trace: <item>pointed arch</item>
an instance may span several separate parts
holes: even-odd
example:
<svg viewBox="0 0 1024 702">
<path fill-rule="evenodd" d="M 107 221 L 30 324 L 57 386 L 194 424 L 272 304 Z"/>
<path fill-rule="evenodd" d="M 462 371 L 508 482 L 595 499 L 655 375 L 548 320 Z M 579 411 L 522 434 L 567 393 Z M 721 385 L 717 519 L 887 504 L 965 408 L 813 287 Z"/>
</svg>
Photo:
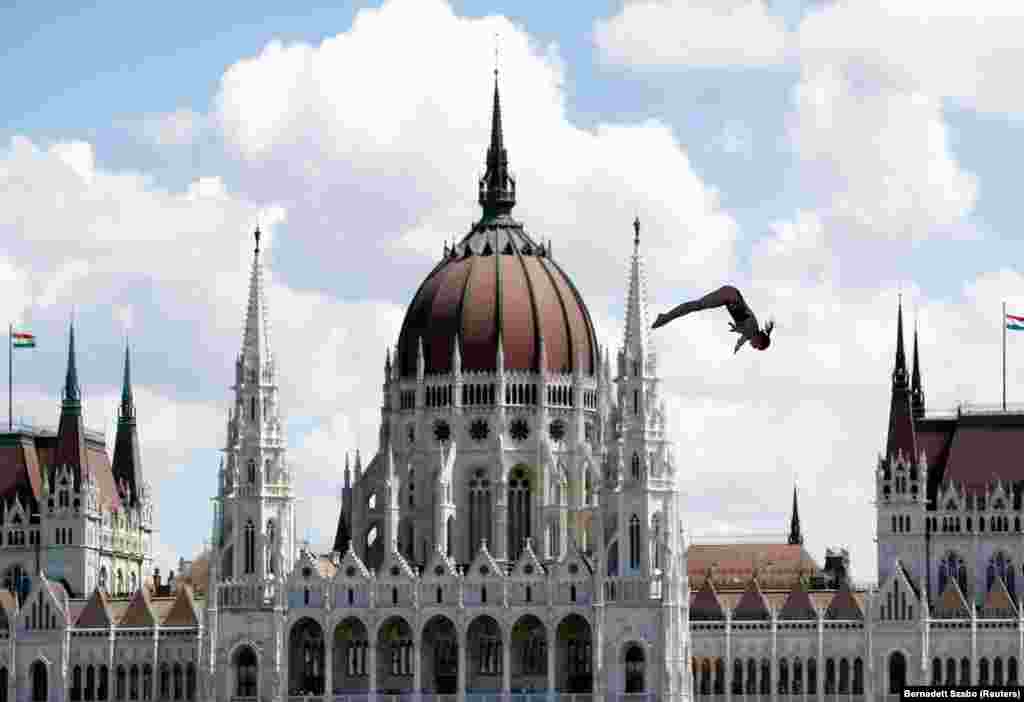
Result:
<svg viewBox="0 0 1024 702">
<path fill-rule="evenodd" d="M 255 526 L 251 518 L 246 522 L 244 534 L 244 573 L 250 574 L 255 572 Z"/>
<path fill-rule="evenodd" d="M 629 524 L 629 550 L 630 568 L 634 570 L 639 568 L 640 564 L 640 521 L 637 515 L 633 514 L 630 519 Z"/>
<path fill-rule="evenodd" d="M 640 480 L 641 476 L 641 466 L 640 457 L 638 453 L 634 450 L 631 460 L 631 476 L 633 480 Z"/>
<path fill-rule="evenodd" d="M 515 560 L 519 558 L 524 547 L 526 539 L 532 537 L 532 530 L 531 517 L 533 510 L 533 496 L 531 479 L 528 471 L 518 465 L 510 472 L 507 485 L 508 535 L 507 547 L 509 559 Z"/>
</svg>

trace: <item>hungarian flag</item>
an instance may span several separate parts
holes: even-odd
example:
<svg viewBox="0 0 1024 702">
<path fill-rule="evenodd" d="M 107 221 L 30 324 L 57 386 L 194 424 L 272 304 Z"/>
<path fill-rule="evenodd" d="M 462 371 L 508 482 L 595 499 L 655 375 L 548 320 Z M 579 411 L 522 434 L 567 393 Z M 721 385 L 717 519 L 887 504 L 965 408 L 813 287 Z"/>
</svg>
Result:
<svg viewBox="0 0 1024 702">
<path fill-rule="evenodd" d="M 34 348 L 36 345 L 35 335 L 27 332 L 12 332 L 12 346 L 18 348 Z M 1024 325 L 1020 328 L 1024 329 Z"/>
<path fill-rule="evenodd" d="M 1019 316 L 1008 314 L 1006 314 L 1006 329 L 1024 331 L 1024 316 Z"/>
</svg>

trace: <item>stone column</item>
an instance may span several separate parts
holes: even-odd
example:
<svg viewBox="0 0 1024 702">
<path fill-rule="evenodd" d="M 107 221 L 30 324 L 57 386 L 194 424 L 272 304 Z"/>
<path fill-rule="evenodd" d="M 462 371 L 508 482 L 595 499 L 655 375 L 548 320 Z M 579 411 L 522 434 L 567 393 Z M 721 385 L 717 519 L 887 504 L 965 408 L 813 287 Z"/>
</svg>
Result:
<svg viewBox="0 0 1024 702">
<path fill-rule="evenodd" d="M 547 659 L 548 697 L 550 702 L 555 702 L 557 695 L 556 683 L 557 645 L 557 629 L 553 629 L 548 635 Z"/>
<path fill-rule="evenodd" d="M 369 685 L 368 688 L 368 698 L 369 702 L 374 702 L 377 698 L 377 641 L 375 636 L 369 643 L 368 648 Z M 374 636 L 371 631 L 369 636 Z"/>
<path fill-rule="evenodd" d="M 511 630 L 502 642 L 502 701 L 510 699 L 511 675 Z"/>
<path fill-rule="evenodd" d="M 507 543 L 508 516 L 507 491 L 503 476 L 499 476 L 499 481 L 495 486 L 494 493 L 495 497 L 493 526 L 494 524 L 493 542 L 494 550 L 492 554 L 497 560 L 504 560 L 514 551 L 514 545 Z"/>
<path fill-rule="evenodd" d="M 466 690 L 466 672 L 467 658 L 466 654 L 467 638 L 465 630 L 457 632 L 458 645 L 457 680 L 457 698 L 458 702 L 464 702 Z"/>
<path fill-rule="evenodd" d="M 324 653 L 325 657 L 324 666 L 324 695 L 329 696 L 333 696 L 334 686 L 333 680 L 334 658 L 334 640 L 333 631 L 329 632 L 325 632 L 325 644 Z"/>
<path fill-rule="evenodd" d="M 421 667 L 421 651 L 419 639 L 414 635 L 413 642 L 413 698 L 414 702 L 418 702 L 421 697 L 421 693 L 422 685 L 421 680 L 422 676 Z"/>
</svg>

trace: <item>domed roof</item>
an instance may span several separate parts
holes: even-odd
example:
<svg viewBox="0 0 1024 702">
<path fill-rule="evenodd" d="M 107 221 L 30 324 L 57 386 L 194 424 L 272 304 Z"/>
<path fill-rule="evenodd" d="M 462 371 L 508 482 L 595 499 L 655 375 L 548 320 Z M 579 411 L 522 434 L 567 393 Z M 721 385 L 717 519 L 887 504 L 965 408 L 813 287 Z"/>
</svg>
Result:
<svg viewBox="0 0 1024 702">
<path fill-rule="evenodd" d="M 487 156 L 487 173 L 480 182 L 480 200 L 484 216 L 461 241 L 450 249 L 421 285 L 407 311 L 398 340 L 398 370 L 403 377 L 416 377 L 419 349 L 422 344 L 426 374 L 451 372 L 454 347 L 458 339 L 463 371 L 496 371 L 500 336 L 506 370 L 536 371 L 540 366 L 541 342 L 543 338 L 547 369 L 553 372 L 575 372 L 581 364 L 584 375 L 593 375 L 597 367 L 596 334 L 584 300 L 563 270 L 553 261 L 547 248 L 537 243 L 509 213 L 515 202 L 515 182 L 508 173 L 507 156 L 503 143 L 497 82 L 495 86 L 491 141 Z"/>
</svg>

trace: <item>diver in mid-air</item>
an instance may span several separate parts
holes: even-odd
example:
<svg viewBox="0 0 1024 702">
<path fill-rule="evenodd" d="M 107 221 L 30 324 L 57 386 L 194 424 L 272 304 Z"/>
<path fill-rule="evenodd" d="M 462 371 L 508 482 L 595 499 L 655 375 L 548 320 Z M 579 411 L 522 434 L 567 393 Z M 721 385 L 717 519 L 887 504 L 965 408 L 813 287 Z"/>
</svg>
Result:
<svg viewBox="0 0 1024 702">
<path fill-rule="evenodd" d="M 728 285 L 720 288 L 699 299 L 682 303 L 668 312 L 659 314 L 651 328 L 659 328 L 680 317 L 698 311 L 725 306 L 734 321 L 730 325 L 730 330 L 740 335 L 734 350 L 735 354 L 748 340 L 752 347 L 758 350 L 766 350 L 770 345 L 774 322 L 769 321 L 764 329 L 760 328 L 757 320 L 738 289 Z"/>
</svg>

